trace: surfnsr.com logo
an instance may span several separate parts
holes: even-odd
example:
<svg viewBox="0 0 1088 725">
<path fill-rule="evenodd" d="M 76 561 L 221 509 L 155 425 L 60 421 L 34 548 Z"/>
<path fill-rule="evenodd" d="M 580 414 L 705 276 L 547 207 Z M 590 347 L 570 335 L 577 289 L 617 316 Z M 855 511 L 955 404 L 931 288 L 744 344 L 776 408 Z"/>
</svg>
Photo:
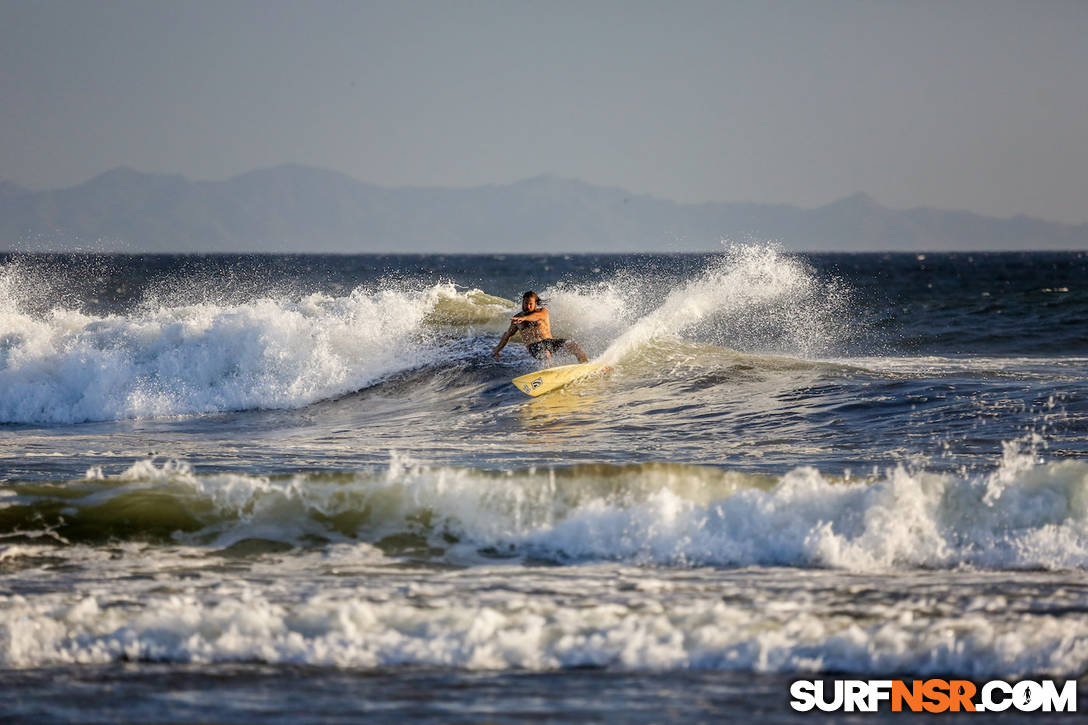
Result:
<svg viewBox="0 0 1088 725">
<path fill-rule="evenodd" d="M 938 713 L 949 712 L 1001 712 L 1011 709 L 1022 712 L 1077 712 L 1077 689 L 1075 680 L 1067 680 L 1060 688 L 1053 680 L 1009 682 L 992 680 L 979 686 L 968 680 L 927 679 L 909 681 L 895 680 L 797 680 L 790 685 L 791 706 L 795 711 L 806 712 L 816 709 L 825 712 L 875 712 L 879 710 Z"/>
</svg>

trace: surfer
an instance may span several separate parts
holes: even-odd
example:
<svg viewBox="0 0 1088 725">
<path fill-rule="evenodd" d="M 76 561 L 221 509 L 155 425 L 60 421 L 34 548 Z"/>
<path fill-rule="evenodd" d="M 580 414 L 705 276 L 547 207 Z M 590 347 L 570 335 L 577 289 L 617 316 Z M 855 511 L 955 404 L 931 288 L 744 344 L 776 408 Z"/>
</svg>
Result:
<svg viewBox="0 0 1088 725">
<path fill-rule="evenodd" d="M 530 354 L 550 366 L 551 354 L 561 349 L 575 356 L 581 364 L 589 361 L 582 348 L 572 340 L 553 338 L 551 334 L 549 314 L 546 308 L 540 306 L 540 298 L 533 290 L 524 293 L 522 301 L 522 312 L 511 318 L 511 324 L 493 351 L 496 360 L 500 357 L 500 352 L 514 334 L 520 332 L 522 341 L 525 343 Z"/>
</svg>

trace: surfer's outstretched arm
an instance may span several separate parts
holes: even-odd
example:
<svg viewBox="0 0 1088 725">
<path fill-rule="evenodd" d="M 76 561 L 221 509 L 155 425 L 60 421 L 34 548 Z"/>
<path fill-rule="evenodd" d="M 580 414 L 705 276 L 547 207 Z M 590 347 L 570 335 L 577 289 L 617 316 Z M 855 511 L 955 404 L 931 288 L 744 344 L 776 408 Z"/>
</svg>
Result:
<svg viewBox="0 0 1088 725">
<path fill-rule="evenodd" d="M 493 348 L 493 355 L 497 360 L 500 356 L 500 352 L 505 346 L 509 340 L 517 331 L 517 325 L 512 323 L 504 334 L 495 348 Z"/>
</svg>

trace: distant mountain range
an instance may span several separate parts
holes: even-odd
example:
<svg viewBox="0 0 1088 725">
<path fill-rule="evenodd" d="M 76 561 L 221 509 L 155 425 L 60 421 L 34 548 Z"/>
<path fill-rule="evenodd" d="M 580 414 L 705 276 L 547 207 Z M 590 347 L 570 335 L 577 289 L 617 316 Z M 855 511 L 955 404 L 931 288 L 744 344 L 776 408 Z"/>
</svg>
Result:
<svg viewBox="0 0 1088 725">
<path fill-rule="evenodd" d="M 121 167 L 67 189 L 33 192 L 9 182 L 0 182 L 0 249 L 33 251 L 230 252 L 644 252 L 706 251 L 720 249 L 721 240 L 774 240 L 796 250 L 888 251 L 1088 249 L 1088 224 L 1068 225 L 1019 216 L 1000 220 L 967 212 L 930 209 L 892 210 L 861 193 L 815 209 L 756 203 L 681 204 L 550 175 L 512 183 L 467 189 L 378 187 L 335 172 L 295 164 L 250 172 L 221 182 L 191 181 L 179 175 L 148 174 Z"/>
</svg>

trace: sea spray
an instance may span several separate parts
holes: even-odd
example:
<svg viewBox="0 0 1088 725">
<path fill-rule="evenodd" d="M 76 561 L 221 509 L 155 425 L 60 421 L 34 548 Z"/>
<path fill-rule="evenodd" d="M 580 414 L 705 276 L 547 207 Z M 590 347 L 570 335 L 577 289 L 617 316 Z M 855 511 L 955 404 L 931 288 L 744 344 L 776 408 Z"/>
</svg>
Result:
<svg viewBox="0 0 1088 725">
<path fill-rule="evenodd" d="M 723 255 L 710 257 L 702 269 L 683 279 L 672 279 L 665 273 L 653 280 L 622 270 L 609 280 L 579 285 L 558 285 L 543 291 L 556 326 L 603 350 L 598 359 L 612 364 L 651 345 L 667 345 L 677 337 L 746 352 L 775 353 L 808 356 L 827 353 L 849 334 L 857 334 L 848 311 L 850 293 L 838 279 L 822 279 L 800 258 L 787 254 L 773 245 L 735 244 L 728 246 Z"/>
</svg>

